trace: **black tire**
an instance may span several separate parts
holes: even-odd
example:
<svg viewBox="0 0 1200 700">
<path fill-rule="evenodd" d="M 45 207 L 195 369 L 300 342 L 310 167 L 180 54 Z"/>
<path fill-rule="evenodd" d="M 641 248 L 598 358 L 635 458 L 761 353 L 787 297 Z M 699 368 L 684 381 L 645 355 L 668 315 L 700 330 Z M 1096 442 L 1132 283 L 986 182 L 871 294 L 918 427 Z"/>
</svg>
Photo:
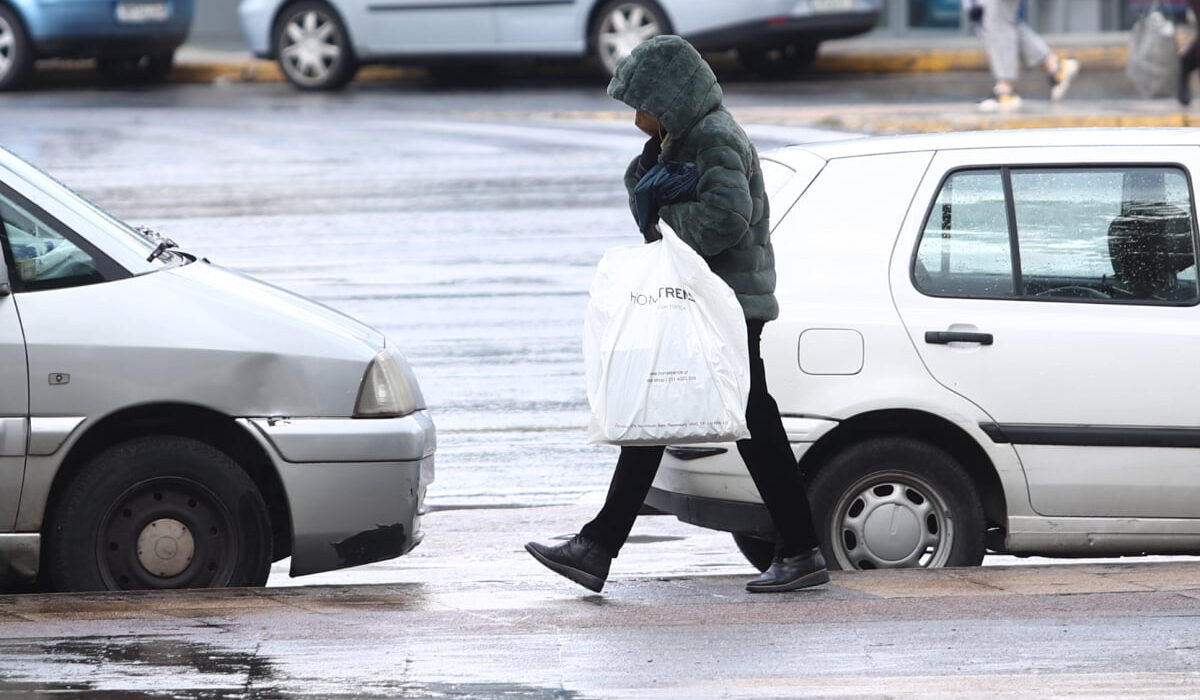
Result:
<svg viewBox="0 0 1200 700">
<path fill-rule="evenodd" d="M 53 590 L 71 591 L 260 586 L 266 582 L 272 560 L 270 523 L 264 502 L 253 481 L 230 457 L 203 442 L 177 436 L 153 436 L 118 444 L 90 460 L 65 487 L 46 523 L 46 565 Z"/>
<path fill-rule="evenodd" d="M 287 7 L 278 18 L 272 34 L 274 52 L 285 78 L 298 89 L 309 91 L 329 91 L 341 89 L 352 80 L 358 69 L 358 65 L 345 24 L 335 10 L 321 0 L 306 0 Z"/>
<path fill-rule="evenodd" d="M 809 491 L 824 555 L 831 569 L 872 569 L 877 568 L 979 566 L 985 553 L 985 518 L 976 487 L 961 465 L 948 452 L 920 440 L 898 437 L 873 438 L 845 449 L 820 468 Z"/>
<path fill-rule="evenodd" d="M 136 56 L 97 58 L 96 63 L 97 70 L 106 82 L 119 85 L 135 85 L 160 83 L 164 81 L 173 67 L 174 51 L 166 53 Z"/>
<path fill-rule="evenodd" d="M 733 533 L 733 538 L 739 550 L 751 564 L 760 571 L 765 571 L 770 565 L 774 557 L 775 543 L 755 536 L 738 533 Z"/>
<path fill-rule="evenodd" d="M 616 64 L 639 43 L 655 36 L 673 33 L 664 12 L 652 0 L 609 0 L 597 12 L 589 29 L 588 39 L 592 52 L 606 75 L 612 77 Z M 619 16 L 622 21 L 635 25 L 622 27 L 616 26 Z"/>
<path fill-rule="evenodd" d="M 810 68 L 816 57 L 819 45 L 815 43 L 793 43 L 784 46 L 765 49 L 742 48 L 738 50 L 739 61 L 749 70 L 765 80 L 782 80 L 793 79 L 800 76 Z"/>
<path fill-rule="evenodd" d="M 35 55 L 22 21 L 14 12 L 0 4 L 0 91 L 12 90 L 22 87 L 32 74 L 35 62 Z"/>
</svg>

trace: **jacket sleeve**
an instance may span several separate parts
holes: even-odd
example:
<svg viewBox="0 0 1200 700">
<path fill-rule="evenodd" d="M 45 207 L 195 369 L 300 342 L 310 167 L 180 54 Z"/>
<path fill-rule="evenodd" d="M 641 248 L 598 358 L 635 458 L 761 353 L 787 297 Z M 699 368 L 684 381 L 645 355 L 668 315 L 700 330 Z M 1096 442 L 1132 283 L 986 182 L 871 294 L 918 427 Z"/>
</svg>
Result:
<svg viewBox="0 0 1200 700">
<path fill-rule="evenodd" d="M 631 162 L 627 168 L 624 177 L 624 181 L 627 191 L 628 203 L 631 213 L 636 221 L 637 217 L 636 208 L 636 204 L 634 196 L 634 192 L 639 179 L 637 175 L 637 171 L 640 157 L 635 157 Z"/>
<path fill-rule="evenodd" d="M 736 245 L 748 231 L 753 213 L 753 206 L 746 163 L 741 156 L 736 141 L 717 133 L 704 135 L 701 139 L 696 159 L 699 176 L 696 201 L 682 202 L 663 207 L 660 211 L 661 216 L 681 238 L 704 256 L 711 257 Z"/>
</svg>

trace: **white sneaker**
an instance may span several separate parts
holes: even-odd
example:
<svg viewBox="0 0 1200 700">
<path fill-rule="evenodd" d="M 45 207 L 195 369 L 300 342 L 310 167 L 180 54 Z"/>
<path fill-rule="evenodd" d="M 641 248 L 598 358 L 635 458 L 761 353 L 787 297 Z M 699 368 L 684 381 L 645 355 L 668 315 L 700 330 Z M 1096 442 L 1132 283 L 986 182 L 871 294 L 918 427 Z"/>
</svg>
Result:
<svg viewBox="0 0 1200 700">
<path fill-rule="evenodd" d="M 1022 100 L 1020 96 L 1014 93 L 1003 93 L 999 94 L 993 93 L 993 95 L 979 102 L 977 106 L 980 111 L 985 112 L 1004 112 L 1013 111 L 1017 109 L 1021 106 Z"/>
<path fill-rule="evenodd" d="M 1050 100 L 1056 101 L 1062 98 L 1069 88 L 1073 79 L 1079 72 L 1080 66 L 1077 60 L 1072 58 L 1061 59 L 1058 71 L 1050 77 L 1051 88 L 1050 95 Z"/>
</svg>

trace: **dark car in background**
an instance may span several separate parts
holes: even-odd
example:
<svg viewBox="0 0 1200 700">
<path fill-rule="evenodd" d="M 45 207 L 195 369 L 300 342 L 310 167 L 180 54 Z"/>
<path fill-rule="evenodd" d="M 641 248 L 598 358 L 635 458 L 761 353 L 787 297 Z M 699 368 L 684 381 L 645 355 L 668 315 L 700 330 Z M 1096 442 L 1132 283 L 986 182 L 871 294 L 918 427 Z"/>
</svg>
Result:
<svg viewBox="0 0 1200 700">
<path fill-rule="evenodd" d="M 259 57 L 276 59 L 288 80 L 301 90 L 337 90 L 352 80 L 360 64 L 378 63 L 418 65 L 449 78 L 493 64 L 497 59 L 521 57 L 595 58 L 608 74 L 637 44 L 659 34 L 680 34 L 702 51 L 736 51 L 743 65 L 765 77 L 790 77 L 810 66 L 822 41 L 859 34 L 875 27 L 881 15 L 882 0 L 540 0 L 495 0 L 480 2 L 430 2 L 426 0 L 242 0 L 238 13 L 250 50 Z"/>
<path fill-rule="evenodd" d="M 31 77 L 37 59 L 56 58 L 94 59 L 101 76 L 110 81 L 123 83 L 156 82 L 165 78 L 172 66 L 176 50 L 186 39 L 193 20 L 196 0 L 0 0 L 0 90 L 10 90 L 21 86 Z"/>
</svg>

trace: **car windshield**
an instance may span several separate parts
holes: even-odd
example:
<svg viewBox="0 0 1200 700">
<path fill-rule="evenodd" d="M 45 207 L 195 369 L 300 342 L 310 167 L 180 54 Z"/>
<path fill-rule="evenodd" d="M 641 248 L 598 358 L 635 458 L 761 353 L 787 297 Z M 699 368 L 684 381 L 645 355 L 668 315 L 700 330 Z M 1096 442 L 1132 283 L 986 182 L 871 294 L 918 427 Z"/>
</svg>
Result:
<svg viewBox="0 0 1200 700">
<path fill-rule="evenodd" d="M 162 238 L 150 230 L 139 230 L 114 217 L 98 205 L 45 172 L 10 151 L 5 154 L 9 156 L 5 165 L 31 185 L 60 202 L 77 202 L 87 210 L 89 222 L 109 235 L 108 240 L 124 247 L 136 257 L 147 261 L 144 269 L 130 271 L 135 273 L 145 272 L 186 261 L 184 257 L 176 254 L 160 255 L 147 260 L 162 242 Z"/>
</svg>

